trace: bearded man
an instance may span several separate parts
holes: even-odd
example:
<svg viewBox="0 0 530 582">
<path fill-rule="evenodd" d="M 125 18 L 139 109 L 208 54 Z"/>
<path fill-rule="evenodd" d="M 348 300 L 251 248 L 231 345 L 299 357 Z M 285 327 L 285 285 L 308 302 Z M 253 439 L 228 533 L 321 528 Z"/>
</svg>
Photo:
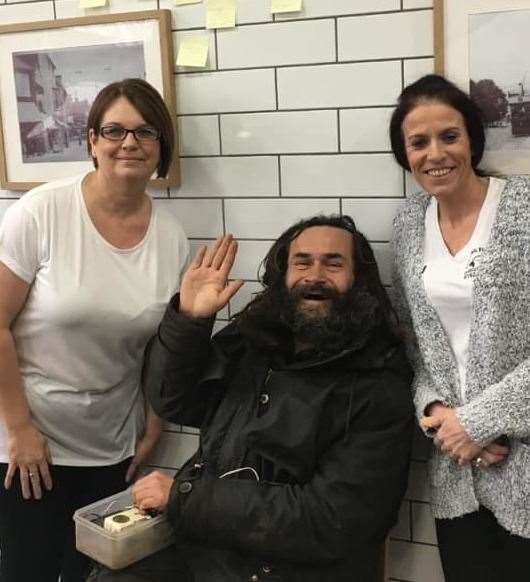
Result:
<svg viewBox="0 0 530 582">
<path fill-rule="evenodd" d="M 203 582 L 374 582 L 382 544 L 395 519 L 406 487 L 413 420 L 410 386 L 411 374 L 387 297 L 370 246 L 348 216 L 318 216 L 291 226 L 273 245 L 264 261 L 263 290 L 227 327 L 210 339 L 214 316 L 241 287 L 242 281 L 227 281 L 238 247 L 230 235 L 218 239 L 211 249 L 201 248 L 184 276 L 179 295 L 174 297 L 147 354 L 143 379 L 154 410 L 168 421 L 201 428 L 200 448 L 173 479 L 158 470 L 135 483 L 132 496 L 139 508 L 165 510 L 176 534 L 176 544 L 119 572 L 100 570 L 94 579 L 104 581 Z"/>
</svg>

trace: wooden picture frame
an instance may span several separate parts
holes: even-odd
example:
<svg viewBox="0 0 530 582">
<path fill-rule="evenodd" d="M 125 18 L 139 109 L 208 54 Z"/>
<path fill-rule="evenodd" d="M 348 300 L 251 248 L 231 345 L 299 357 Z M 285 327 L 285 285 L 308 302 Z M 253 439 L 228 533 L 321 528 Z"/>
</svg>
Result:
<svg viewBox="0 0 530 582">
<path fill-rule="evenodd" d="M 94 167 L 86 149 L 86 120 L 91 103 L 97 92 L 109 83 L 129 77 L 142 77 L 156 88 L 163 97 L 171 113 L 177 140 L 175 87 L 171 27 L 171 13 L 168 9 L 14 24 L 0 26 L 0 187 L 11 190 L 27 190 L 45 182 L 85 172 Z M 177 145 L 167 177 L 151 180 L 151 187 L 160 188 L 179 185 L 180 177 Z"/>
<path fill-rule="evenodd" d="M 486 148 L 481 166 L 485 171 L 503 174 L 530 174 L 530 68 L 527 63 L 530 52 L 530 0 L 433 0 L 435 71 L 455 83 L 473 98 L 483 111 L 486 128 Z"/>
</svg>

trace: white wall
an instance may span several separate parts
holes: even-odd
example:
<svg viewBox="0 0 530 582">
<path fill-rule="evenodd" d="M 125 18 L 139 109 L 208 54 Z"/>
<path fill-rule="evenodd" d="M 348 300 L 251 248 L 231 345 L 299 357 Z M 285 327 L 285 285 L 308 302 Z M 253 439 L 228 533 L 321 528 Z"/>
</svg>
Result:
<svg viewBox="0 0 530 582">
<path fill-rule="evenodd" d="M 341 212 L 353 215 L 373 243 L 385 282 L 389 283 L 389 236 L 392 217 L 402 201 L 409 183 L 391 157 L 386 127 L 393 103 L 404 85 L 432 69 L 432 0 L 304 0 L 305 12 L 274 20 L 268 12 L 270 0 L 238 0 L 238 28 L 211 33 L 208 72 L 176 70 L 183 181 L 161 204 L 169 205 L 180 218 L 194 245 L 216 237 L 220 232 L 231 231 L 242 242 L 234 274 L 248 282 L 223 315 L 224 321 L 244 304 L 256 288 L 258 264 L 274 238 L 295 220 L 320 212 Z M 428 506 L 424 446 L 419 442 L 414 454 L 410 485 L 392 536 L 390 567 L 391 579 L 412 582 L 442 582 L 432 518 Z M 168 0 L 111 0 L 110 8 L 91 10 L 91 14 L 160 8 L 172 8 L 175 45 L 184 37 L 204 31 L 204 4 L 176 7 Z M 18 2 L 0 0 L 0 24 L 83 15 L 76 0 L 57 0 Z M 197 446 L 197 433 L 170 426 L 151 464 L 176 468 Z M 0 214 L 16 194 L 0 190 Z"/>
</svg>

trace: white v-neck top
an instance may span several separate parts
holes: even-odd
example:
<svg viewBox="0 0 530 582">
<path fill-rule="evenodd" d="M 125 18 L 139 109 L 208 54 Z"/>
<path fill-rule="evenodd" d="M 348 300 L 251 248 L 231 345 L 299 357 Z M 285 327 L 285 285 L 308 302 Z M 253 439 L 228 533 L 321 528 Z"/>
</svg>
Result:
<svg viewBox="0 0 530 582">
<path fill-rule="evenodd" d="M 187 261 L 189 246 L 185 235 L 176 217 L 154 201 L 149 226 L 143 239 L 132 248 L 123 249 L 113 246 L 96 229 L 86 209 L 81 186 L 83 175 L 42 186 L 29 192 L 9 208 L 0 227 L 0 260 L 14 273 L 31 285 L 26 303 L 12 326 L 24 389 L 35 424 L 46 438 L 55 464 L 77 466 L 114 464 L 134 454 L 135 442 L 143 432 L 144 412 L 140 380 L 144 349 L 150 337 L 155 331 L 170 298 L 179 288 L 181 272 Z M 5 428 L 0 420 L 0 463 L 8 460 Z"/>
<path fill-rule="evenodd" d="M 442 236 L 438 218 L 438 201 L 432 196 L 425 215 L 425 233 L 423 281 L 427 296 L 436 311 L 447 334 L 449 342 L 456 360 L 459 373 L 462 402 L 465 402 L 465 390 L 466 370 L 471 320 L 473 281 L 475 270 L 481 258 L 484 248 L 488 243 L 505 181 L 498 178 L 490 177 L 488 190 L 471 237 L 464 247 L 454 256 L 449 251 Z"/>
</svg>

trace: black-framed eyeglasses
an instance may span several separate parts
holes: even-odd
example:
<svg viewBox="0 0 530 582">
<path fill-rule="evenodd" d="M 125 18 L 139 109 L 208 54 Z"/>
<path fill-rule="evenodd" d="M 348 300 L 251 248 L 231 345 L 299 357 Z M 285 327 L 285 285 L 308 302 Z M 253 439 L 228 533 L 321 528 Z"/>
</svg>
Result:
<svg viewBox="0 0 530 582">
<path fill-rule="evenodd" d="M 132 133 L 138 142 L 152 142 L 157 141 L 160 137 L 160 131 L 156 128 L 152 126 L 146 125 L 133 129 L 127 129 L 120 125 L 114 124 L 101 126 L 98 133 L 104 138 L 113 141 L 123 141 L 129 133 Z"/>
</svg>

